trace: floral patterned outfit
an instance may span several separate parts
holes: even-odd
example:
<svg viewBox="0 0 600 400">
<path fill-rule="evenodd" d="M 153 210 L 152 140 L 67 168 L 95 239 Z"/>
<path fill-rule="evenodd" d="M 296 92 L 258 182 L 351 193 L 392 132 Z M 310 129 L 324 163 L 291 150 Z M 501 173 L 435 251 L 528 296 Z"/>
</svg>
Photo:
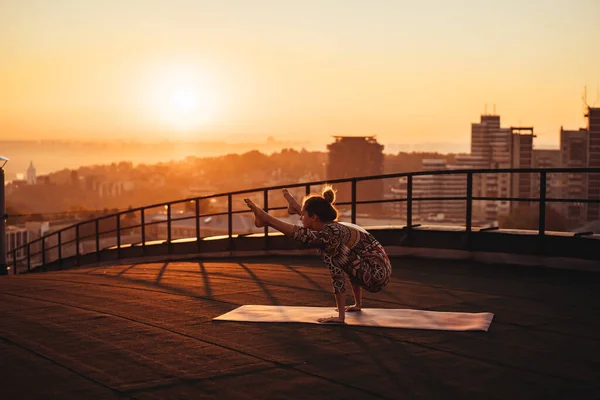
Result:
<svg viewBox="0 0 600 400">
<path fill-rule="evenodd" d="M 391 275 L 391 267 L 389 259 L 382 246 L 369 232 L 354 224 L 333 222 L 325 225 L 321 231 L 315 231 L 304 227 L 296 226 L 290 237 L 307 245 L 318 247 L 322 258 L 330 271 L 334 290 L 336 294 L 345 292 L 345 273 L 349 276 L 350 281 L 361 286 L 371 292 L 378 292 L 388 283 Z"/>
</svg>

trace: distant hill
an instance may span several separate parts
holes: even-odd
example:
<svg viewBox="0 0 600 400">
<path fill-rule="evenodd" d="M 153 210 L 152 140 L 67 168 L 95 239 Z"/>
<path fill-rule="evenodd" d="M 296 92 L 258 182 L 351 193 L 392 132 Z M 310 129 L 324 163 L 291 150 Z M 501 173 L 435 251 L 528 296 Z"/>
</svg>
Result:
<svg viewBox="0 0 600 400">
<path fill-rule="evenodd" d="M 123 161 L 131 162 L 135 165 L 142 164 L 154 164 L 184 159 L 189 156 L 202 157 L 210 157 L 232 153 L 241 153 L 260 148 L 261 152 L 272 153 L 286 147 L 302 148 L 305 143 L 299 142 L 283 142 L 271 140 L 264 143 L 244 143 L 234 144 L 222 142 L 198 142 L 194 143 L 178 142 L 145 143 L 139 142 L 85 142 L 63 141 L 0 141 L 0 154 L 11 159 L 5 168 L 7 181 L 16 179 L 18 174 L 25 174 L 30 162 L 34 164 L 38 175 L 43 175 L 63 169 L 76 169 L 82 166 L 111 164 Z"/>
<path fill-rule="evenodd" d="M 0 141 L 0 154 L 11 159 L 5 169 L 7 182 L 16 179 L 18 174 L 25 174 L 30 162 L 34 164 L 38 176 L 65 169 L 75 170 L 82 166 L 103 165 L 125 161 L 136 165 L 143 164 L 152 165 L 166 162 L 183 160 L 187 157 L 214 157 L 230 154 L 241 154 L 255 149 L 265 154 L 271 154 L 286 148 L 305 149 L 311 151 L 325 151 L 325 148 L 313 148 L 309 143 L 300 141 L 292 142 L 277 141 L 270 138 L 263 143 L 241 143 L 235 144 L 223 142 L 168 142 L 152 143 L 117 141 L 113 142 L 38 141 Z M 434 152 L 395 152 L 396 145 L 385 149 L 386 157 L 385 173 L 389 173 L 421 169 L 421 158 L 444 158 L 449 162 L 453 161 L 454 154 L 442 154 Z"/>
<path fill-rule="evenodd" d="M 30 155 L 37 153 L 57 170 L 46 174 L 39 185 L 24 185 L 8 186 L 7 202 L 12 214 L 51 213 L 63 213 L 67 211 L 121 209 L 195 196 L 199 193 L 215 193 L 283 184 L 324 180 L 328 154 L 323 151 L 284 149 L 269 154 L 258 150 L 236 153 L 230 147 L 221 150 L 229 150 L 229 154 L 210 157 L 186 156 L 195 152 L 193 147 L 183 150 L 179 147 L 165 145 L 161 149 L 148 145 L 114 144 L 102 146 L 77 143 L 51 142 L 33 146 L 31 152 L 26 145 L 19 150 Z M 432 153 L 399 153 L 394 155 L 386 154 L 384 160 L 384 173 L 394 173 L 420 170 L 422 158 L 444 158 L 450 164 L 456 155 Z M 174 151 L 181 151 L 181 160 L 160 161 L 160 156 L 174 155 Z M 25 170 L 30 159 L 10 159 Z M 46 172 L 39 166 L 45 164 L 34 160 L 39 176 Z M 86 163 L 82 166 L 68 167 L 64 165 Z"/>
</svg>

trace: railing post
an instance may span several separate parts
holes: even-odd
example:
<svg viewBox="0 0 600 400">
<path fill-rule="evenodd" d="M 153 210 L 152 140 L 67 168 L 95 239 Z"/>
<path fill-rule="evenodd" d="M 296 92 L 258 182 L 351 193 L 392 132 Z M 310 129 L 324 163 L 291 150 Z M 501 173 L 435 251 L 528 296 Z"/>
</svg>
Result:
<svg viewBox="0 0 600 400">
<path fill-rule="evenodd" d="M 407 181 L 407 192 L 406 215 L 406 222 L 408 232 L 412 231 L 412 215 L 413 193 L 413 176 L 408 174 Z"/>
<path fill-rule="evenodd" d="M 269 250 L 269 229 L 268 225 L 264 225 L 264 242 L 265 250 Z M 268 195 L 268 190 L 264 189 L 263 197 L 264 211 L 268 213 L 269 206 Z"/>
<path fill-rule="evenodd" d="M 140 213 L 140 219 L 141 219 L 140 223 L 140 227 L 142 235 L 142 253 L 146 254 L 146 209 L 144 208 L 143 207 Z"/>
<path fill-rule="evenodd" d="M 172 247 L 171 243 L 172 239 L 172 226 L 171 207 L 171 203 L 167 204 L 167 239 L 168 253 L 171 254 L 172 252 Z"/>
<path fill-rule="evenodd" d="M 473 187 L 473 173 L 468 171 L 467 176 L 467 181 L 466 204 L 466 232 L 471 234 L 472 228 L 472 209 Z"/>
<path fill-rule="evenodd" d="M 197 247 L 197 251 L 200 252 L 201 250 L 201 242 L 200 235 L 201 237 L 200 226 L 200 202 L 199 204 L 200 199 L 196 198 L 198 199 L 195 199 L 195 227 L 196 231 Z"/>
<path fill-rule="evenodd" d="M 233 218 L 232 211 L 233 213 L 232 200 L 232 195 L 228 193 L 228 227 L 229 247 L 229 251 L 233 250 Z"/>
<path fill-rule="evenodd" d="M 80 248 L 79 250 L 80 242 L 80 228 L 79 230 L 80 225 L 78 223 L 75 227 L 76 231 L 76 255 L 77 265 L 80 266 Z M 59 241 L 60 243 L 60 238 Z"/>
<path fill-rule="evenodd" d="M 30 271 L 31 269 L 31 254 L 30 243 L 27 243 L 27 270 Z"/>
<path fill-rule="evenodd" d="M 539 210 L 539 223 L 538 228 L 539 228 L 538 232 L 541 237 L 545 234 L 546 216 L 546 187 L 547 179 L 546 172 L 543 170 L 540 174 L 540 187 Z"/>
<path fill-rule="evenodd" d="M 45 271 L 46 271 L 46 258 L 45 243 L 45 239 L 43 235 L 41 238 L 41 245 L 42 263 L 42 270 Z"/>
<path fill-rule="evenodd" d="M 357 198 L 356 194 L 357 184 L 356 178 L 353 178 L 351 182 L 351 223 L 356 224 L 357 217 L 356 214 L 356 204 Z"/>
<path fill-rule="evenodd" d="M 99 223 L 99 219 L 96 219 L 95 222 L 95 231 L 96 251 L 97 259 L 99 262 L 100 258 L 100 240 Z"/>
<path fill-rule="evenodd" d="M 310 193 L 310 184 L 306 184 L 305 187 L 305 193 L 307 197 Z"/>
<path fill-rule="evenodd" d="M 117 246 L 117 258 L 120 259 L 121 257 L 121 234 L 120 229 L 121 231 L 120 222 L 120 214 L 116 214 L 116 226 Z"/>
<path fill-rule="evenodd" d="M 59 266 L 61 270 L 63 265 L 62 258 L 62 233 L 60 230 L 58 233 L 58 254 Z"/>
<path fill-rule="evenodd" d="M 13 249 L 13 275 L 17 275 L 17 254 L 16 249 Z"/>
</svg>

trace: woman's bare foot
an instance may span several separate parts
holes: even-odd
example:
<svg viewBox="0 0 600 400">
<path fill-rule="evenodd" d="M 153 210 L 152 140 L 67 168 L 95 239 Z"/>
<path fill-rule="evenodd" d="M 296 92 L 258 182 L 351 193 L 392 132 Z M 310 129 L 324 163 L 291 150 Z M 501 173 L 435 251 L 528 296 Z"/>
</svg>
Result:
<svg viewBox="0 0 600 400">
<path fill-rule="evenodd" d="M 247 198 L 243 199 L 247 205 L 252 211 L 254 214 L 254 222 L 256 227 L 263 227 L 266 225 L 265 220 L 264 214 L 266 214 L 266 212 L 259 207 L 251 200 Z"/>
<path fill-rule="evenodd" d="M 359 305 L 355 304 L 351 306 L 347 306 L 345 309 L 346 312 L 350 312 L 361 311 L 361 305 Z"/>
<path fill-rule="evenodd" d="M 290 194 L 288 190 L 284 188 L 282 191 L 283 195 L 288 202 L 288 214 L 292 215 L 295 214 L 301 215 L 301 206 L 294 197 Z"/>
<path fill-rule="evenodd" d="M 350 306 L 346 306 L 345 309 L 346 312 L 350 312 L 361 311 L 361 305 L 353 304 L 355 305 Z M 335 311 L 338 312 L 338 310 L 336 307 Z"/>
</svg>

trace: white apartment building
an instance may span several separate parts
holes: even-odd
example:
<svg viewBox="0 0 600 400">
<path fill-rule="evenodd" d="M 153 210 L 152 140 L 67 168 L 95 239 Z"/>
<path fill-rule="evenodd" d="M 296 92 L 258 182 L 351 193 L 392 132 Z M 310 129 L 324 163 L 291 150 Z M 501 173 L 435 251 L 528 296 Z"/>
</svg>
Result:
<svg viewBox="0 0 600 400">
<path fill-rule="evenodd" d="M 480 123 L 472 123 L 471 142 L 471 155 L 476 157 L 482 161 L 481 168 L 501 169 L 508 168 L 532 168 L 532 145 L 534 136 L 532 127 L 521 127 L 501 128 L 499 115 L 482 115 Z M 503 198 L 512 197 L 531 198 L 531 178 L 529 174 L 492 173 L 481 176 L 477 191 L 484 197 L 492 197 Z M 490 222 L 497 221 L 500 217 L 508 215 L 514 204 L 507 200 L 488 200 L 483 203 L 483 218 Z"/>
<path fill-rule="evenodd" d="M 413 201 L 413 214 L 425 219 L 436 219 L 464 224 L 466 216 L 467 174 L 463 173 L 452 174 L 430 175 L 416 176 L 413 180 L 413 198 L 439 198 L 436 200 Z M 447 164 L 444 159 L 426 159 L 422 161 L 422 170 L 427 171 L 452 170 L 461 170 L 481 168 L 485 165 L 485 161 L 480 157 L 467 155 L 457 156 L 454 164 Z M 473 196 L 481 196 L 481 174 L 473 174 Z M 473 220 L 482 219 L 483 202 L 472 202 L 473 209 L 472 216 Z M 464 198 L 464 200 L 448 200 L 444 198 Z"/>
<path fill-rule="evenodd" d="M 416 214 L 413 209 L 413 214 L 426 219 L 437 218 L 439 215 L 444 214 L 444 204 L 443 200 L 417 200 L 420 198 L 435 198 L 444 197 L 444 180 L 445 176 L 441 175 L 421 175 L 413 177 L 413 207 L 417 205 L 420 214 Z M 446 161 L 443 159 L 422 159 L 422 171 L 437 171 L 446 169 Z"/>
<path fill-rule="evenodd" d="M 30 235 L 29 234 L 28 229 L 9 225 L 7 226 L 5 235 L 7 254 L 7 262 L 9 263 L 13 261 L 13 250 L 28 243 Z M 17 259 L 25 258 L 27 254 L 25 249 L 21 249 L 16 252 Z"/>
</svg>

